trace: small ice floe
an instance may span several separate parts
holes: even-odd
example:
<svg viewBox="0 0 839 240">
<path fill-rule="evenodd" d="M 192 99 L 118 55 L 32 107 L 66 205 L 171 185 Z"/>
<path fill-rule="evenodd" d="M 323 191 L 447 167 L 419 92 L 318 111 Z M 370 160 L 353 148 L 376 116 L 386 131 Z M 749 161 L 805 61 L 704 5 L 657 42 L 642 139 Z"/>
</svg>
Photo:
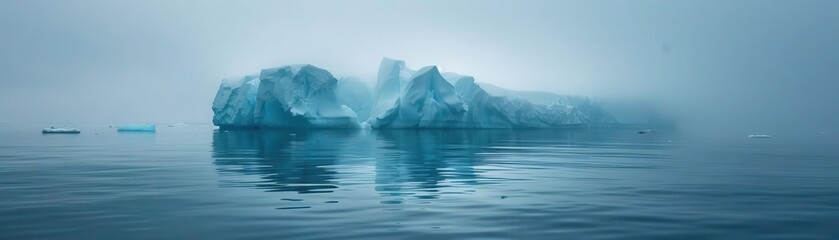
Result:
<svg viewBox="0 0 839 240">
<path fill-rule="evenodd" d="M 157 127 L 153 124 L 126 124 L 118 127 L 117 130 L 119 132 L 155 132 Z"/>
<path fill-rule="evenodd" d="M 643 129 L 645 130 L 641 130 L 636 133 L 638 134 L 645 134 L 653 132 L 653 130 L 651 129 Z"/>
<path fill-rule="evenodd" d="M 758 134 L 754 135 L 749 135 L 746 137 L 751 138 L 772 138 L 772 136 L 771 135 L 761 134 Z"/>
<path fill-rule="evenodd" d="M 817 132 L 817 134 L 830 134 L 830 132 L 828 131 L 821 131 Z"/>
<path fill-rule="evenodd" d="M 42 129 L 42 133 L 57 133 L 72 134 L 76 134 L 80 133 L 80 130 L 76 128 L 60 128 L 50 127 L 48 128 L 44 128 Z"/>
<path fill-rule="evenodd" d="M 168 127 L 183 127 L 188 125 L 185 123 L 175 123 L 173 124 L 169 124 Z"/>
</svg>

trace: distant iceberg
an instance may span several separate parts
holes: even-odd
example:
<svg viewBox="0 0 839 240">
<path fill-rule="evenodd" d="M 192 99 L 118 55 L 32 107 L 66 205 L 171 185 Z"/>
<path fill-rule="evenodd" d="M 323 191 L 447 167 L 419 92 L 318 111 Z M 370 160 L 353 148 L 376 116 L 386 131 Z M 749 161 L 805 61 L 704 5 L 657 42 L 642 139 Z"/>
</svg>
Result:
<svg viewBox="0 0 839 240">
<path fill-rule="evenodd" d="M 393 128 L 551 128 L 576 125 L 617 124 L 618 120 L 596 103 L 585 97 L 562 95 L 544 92 L 509 90 L 489 84 L 475 82 L 474 77 L 448 72 L 440 72 L 437 66 L 427 66 L 417 71 L 407 68 L 404 61 L 384 58 L 380 65 L 375 87 L 372 92 L 360 79 L 349 77 L 337 79 L 328 71 L 308 64 L 290 65 L 262 70 L 261 74 L 223 80 L 213 103 L 213 124 L 220 127 L 251 128 L 370 128 L 374 129 Z"/>
<path fill-rule="evenodd" d="M 761 134 L 757 134 L 753 135 L 749 135 L 746 137 L 751 138 L 772 138 L 772 136 L 771 135 Z"/>
<path fill-rule="evenodd" d="M 42 129 L 42 133 L 59 133 L 72 134 L 76 134 L 80 133 L 80 130 L 76 128 L 60 128 L 50 127 L 48 128 L 44 128 Z"/>
<path fill-rule="evenodd" d="M 118 126 L 117 131 L 122 132 L 155 132 L 156 130 L 156 125 L 154 124 L 125 124 L 125 125 Z"/>
</svg>

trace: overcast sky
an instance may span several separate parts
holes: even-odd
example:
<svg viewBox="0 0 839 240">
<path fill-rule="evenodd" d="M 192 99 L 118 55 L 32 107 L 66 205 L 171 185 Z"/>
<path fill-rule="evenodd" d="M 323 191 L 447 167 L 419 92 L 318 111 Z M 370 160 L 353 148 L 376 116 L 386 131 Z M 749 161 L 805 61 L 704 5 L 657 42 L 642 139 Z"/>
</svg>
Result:
<svg viewBox="0 0 839 240">
<path fill-rule="evenodd" d="M 798 122 L 814 128 L 829 128 L 839 122 L 839 33 L 839 1 L 361 1 L 222 1 L 0 0 L 0 77 L 3 83 L 0 98 L 0 122 L 77 123 L 172 122 L 211 122 L 210 106 L 221 78 L 254 73 L 264 68 L 296 63 L 311 63 L 340 76 L 354 75 L 373 81 L 382 56 L 405 60 L 412 69 L 434 64 L 442 69 L 475 76 L 477 80 L 515 89 L 540 90 L 579 95 L 648 98 L 674 109 L 691 122 L 728 123 L 757 130 L 783 127 Z"/>
</svg>

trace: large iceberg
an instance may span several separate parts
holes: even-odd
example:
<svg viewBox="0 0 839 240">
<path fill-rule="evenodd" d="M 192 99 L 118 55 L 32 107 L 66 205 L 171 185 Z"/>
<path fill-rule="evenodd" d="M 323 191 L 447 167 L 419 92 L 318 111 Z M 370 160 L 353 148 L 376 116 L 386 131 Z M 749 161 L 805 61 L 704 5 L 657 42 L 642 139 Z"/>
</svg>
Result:
<svg viewBox="0 0 839 240">
<path fill-rule="evenodd" d="M 256 100 L 256 108 L 254 112 L 254 119 L 257 125 L 266 128 L 355 128 L 359 127 L 357 116 L 349 107 L 340 105 L 335 94 L 337 80 L 329 71 L 307 64 L 293 65 L 262 70 Z"/>
<path fill-rule="evenodd" d="M 599 104 L 586 97 L 563 95 L 545 92 L 508 90 L 494 85 L 476 82 L 473 77 L 449 72 L 441 73 L 436 66 L 429 66 L 416 71 L 407 67 L 404 61 L 384 58 L 379 68 L 376 85 L 372 94 L 363 81 L 352 77 L 337 79 L 328 71 L 308 64 L 286 66 L 262 70 L 261 74 L 223 80 L 213 104 L 214 124 L 221 127 L 292 128 L 355 128 L 367 126 L 377 129 L 388 128 L 552 128 L 572 125 L 617 124 L 616 119 Z"/>
<path fill-rule="evenodd" d="M 421 69 L 414 73 L 404 88 L 397 88 L 400 90 L 390 109 L 368 121 L 372 128 L 548 128 L 587 124 L 612 124 L 617 123 L 611 115 L 586 97 L 569 96 L 543 92 L 513 91 L 487 84 L 476 83 L 473 77 L 454 73 L 440 73 L 436 67 L 432 66 Z M 386 59 L 381 66 L 387 70 L 380 70 L 380 84 L 382 72 L 392 72 L 396 68 L 404 68 L 404 62 Z M 393 95 L 396 88 L 381 84 L 378 95 Z M 394 74 L 384 79 L 392 82 L 397 82 Z M 393 62 L 397 64 L 385 64 Z"/>
<path fill-rule="evenodd" d="M 244 77 L 224 79 L 214 99 L 212 109 L 214 113 L 213 124 L 218 126 L 225 127 L 247 128 L 256 126 L 254 122 L 254 113 L 256 105 L 256 96 L 260 81 L 258 76 L 254 75 L 244 76 Z"/>
</svg>

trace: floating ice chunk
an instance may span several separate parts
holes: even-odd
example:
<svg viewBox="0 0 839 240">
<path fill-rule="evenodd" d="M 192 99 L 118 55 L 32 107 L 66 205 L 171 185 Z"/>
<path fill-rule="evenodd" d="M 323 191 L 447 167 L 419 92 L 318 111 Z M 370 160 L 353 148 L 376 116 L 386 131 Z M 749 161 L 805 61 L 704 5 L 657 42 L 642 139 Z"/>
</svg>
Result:
<svg viewBox="0 0 839 240">
<path fill-rule="evenodd" d="M 80 130 L 76 128 L 60 128 L 51 127 L 47 128 L 42 129 L 42 133 L 63 133 L 76 134 L 80 133 Z"/>
<path fill-rule="evenodd" d="M 153 124 L 124 124 L 126 125 L 121 125 L 117 130 L 117 131 L 122 132 L 155 132 L 157 127 Z"/>
<path fill-rule="evenodd" d="M 754 135 L 749 135 L 746 137 L 751 138 L 772 138 L 772 136 L 770 135 L 761 134 L 758 134 Z"/>
</svg>

